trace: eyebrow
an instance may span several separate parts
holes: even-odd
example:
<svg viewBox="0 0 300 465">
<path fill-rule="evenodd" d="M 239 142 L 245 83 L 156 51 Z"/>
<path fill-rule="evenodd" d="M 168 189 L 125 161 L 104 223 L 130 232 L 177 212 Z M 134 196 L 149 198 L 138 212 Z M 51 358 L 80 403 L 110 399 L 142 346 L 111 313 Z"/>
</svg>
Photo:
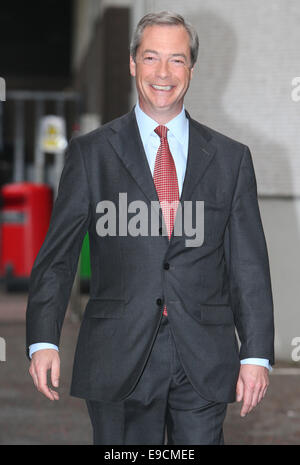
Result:
<svg viewBox="0 0 300 465">
<path fill-rule="evenodd" d="M 185 54 L 183 53 L 174 53 L 170 55 L 170 56 L 174 57 L 178 56 L 183 57 L 186 61 L 187 59 L 187 58 Z M 147 53 L 152 53 L 158 55 L 160 54 L 157 51 L 149 49 L 146 49 L 143 53 L 143 55 Z"/>
</svg>

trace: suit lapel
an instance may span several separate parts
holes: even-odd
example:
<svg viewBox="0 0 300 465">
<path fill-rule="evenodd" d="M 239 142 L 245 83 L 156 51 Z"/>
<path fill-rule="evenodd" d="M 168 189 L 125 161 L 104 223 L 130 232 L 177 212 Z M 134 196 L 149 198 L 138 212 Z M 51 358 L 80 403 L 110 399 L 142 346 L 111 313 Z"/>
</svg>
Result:
<svg viewBox="0 0 300 465">
<path fill-rule="evenodd" d="M 122 118 L 115 120 L 111 127 L 112 130 L 108 136 L 108 139 L 114 149 L 139 187 L 150 201 L 159 201 L 151 171 L 148 162 L 140 135 L 133 107 L 131 111 Z M 187 163 L 185 176 L 180 199 L 183 209 L 183 202 L 190 199 L 195 188 L 198 183 L 204 175 L 215 154 L 216 148 L 210 141 L 211 137 L 204 127 L 190 117 L 189 113 L 186 110 L 186 115 L 189 120 L 189 142 Z M 171 240 L 174 237 L 172 232 Z"/>
<path fill-rule="evenodd" d="M 111 144 L 133 178 L 150 201 L 153 200 L 158 201 L 158 198 L 152 175 L 144 149 L 135 116 L 134 107 L 129 113 L 112 125 L 113 130 L 108 137 Z M 180 201 L 189 200 L 195 187 L 202 177 L 213 158 L 216 150 L 215 146 L 210 142 L 211 136 L 198 122 L 191 118 L 186 110 L 186 115 L 189 120 L 189 142 L 187 163 L 186 170 Z"/>
<path fill-rule="evenodd" d="M 186 114 L 189 120 L 189 142 L 187 163 L 186 170 L 180 201 L 183 202 L 190 199 L 194 189 L 204 174 L 215 154 L 216 148 L 210 141 L 211 137 L 209 133 L 204 128 L 204 127 L 190 117 L 189 113 L 186 110 Z"/>
<path fill-rule="evenodd" d="M 150 201 L 159 201 L 151 172 L 137 125 L 134 108 L 120 122 L 119 120 L 120 125 L 113 127 L 113 131 L 108 138 L 114 149 L 130 173 L 141 189 Z"/>
<path fill-rule="evenodd" d="M 215 155 L 216 147 L 210 142 L 211 136 L 204 128 L 204 127 L 190 117 L 189 113 L 186 110 L 186 115 L 189 120 L 189 140 L 187 164 L 180 200 L 183 213 L 184 210 L 184 202 L 192 198 L 192 194 L 196 186 L 200 181 Z M 180 237 L 174 236 L 174 228 L 170 239 L 170 243 L 179 240 L 180 242 Z"/>
</svg>

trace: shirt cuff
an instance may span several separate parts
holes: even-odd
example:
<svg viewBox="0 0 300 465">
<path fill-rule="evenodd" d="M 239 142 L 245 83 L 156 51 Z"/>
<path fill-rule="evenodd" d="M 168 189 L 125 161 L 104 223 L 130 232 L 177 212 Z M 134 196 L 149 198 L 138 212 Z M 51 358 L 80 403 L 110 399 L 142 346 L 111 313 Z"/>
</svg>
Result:
<svg viewBox="0 0 300 465">
<path fill-rule="evenodd" d="M 59 351 L 58 347 L 56 345 L 48 343 L 36 343 L 29 346 L 29 354 L 30 358 L 32 357 L 33 353 L 39 350 L 44 349 L 54 349 L 58 351 Z"/>
<path fill-rule="evenodd" d="M 270 364 L 268 359 L 258 358 L 248 358 L 240 361 L 241 364 L 251 364 L 256 365 L 263 366 L 269 370 L 270 371 L 272 371 L 272 367 Z"/>
</svg>

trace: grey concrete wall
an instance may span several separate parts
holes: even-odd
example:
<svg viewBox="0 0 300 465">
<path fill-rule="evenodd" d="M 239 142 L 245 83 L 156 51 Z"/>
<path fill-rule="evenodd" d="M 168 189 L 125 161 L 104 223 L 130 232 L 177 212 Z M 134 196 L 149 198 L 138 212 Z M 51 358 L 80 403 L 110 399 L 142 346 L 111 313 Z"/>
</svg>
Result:
<svg viewBox="0 0 300 465">
<path fill-rule="evenodd" d="M 279 199 L 259 199 L 260 209 L 268 247 L 272 282 L 275 312 L 276 346 L 276 356 L 278 360 L 291 361 L 291 354 L 294 347 L 291 345 L 293 338 L 300 336 L 300 314 L 299 310 L 300 292 L 299 270 L 300 258 L 300 249 L 299 245 L 300 237 L 300 201 L 296 199 Z"/>
<path fill-rule="evenodd" d="M 159 11 L 169 9 L 183 14 L 196 27 L 200 41 L 199 57 L 189 92 L 186 97 L 186 103 L 193 116 L 208 125 L 237 139 L 241 140 L 251 147 L 258 180 L 259 193 L 263 194 L 300 195 L 300 149 L 299 122 L 300 102 L 296 103 L 292 98 L 292 79 L 299 75 L 300 5 L 299 0 L 203 0 L 147 0 L 147 10 Z"/>
<path fill-rule="evenodd" d="M 131 7 L 135 0 L 74 0 L 73 29 L 73 41 L 72 64 L 73 70 L 76 71 L 80 66 L 85 57 L 92 42 L 95 38 L 96 29 L 97 22 L 104 12 L 105 8 L 110 7 Z"/>
</svg>

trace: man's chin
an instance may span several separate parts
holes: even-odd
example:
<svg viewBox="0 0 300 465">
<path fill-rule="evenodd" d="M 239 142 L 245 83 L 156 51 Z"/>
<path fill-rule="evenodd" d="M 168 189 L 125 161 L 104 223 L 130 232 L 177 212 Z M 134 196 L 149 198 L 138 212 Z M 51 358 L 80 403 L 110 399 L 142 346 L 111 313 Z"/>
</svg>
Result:
<svg viewBox="0 0 300 465">
<path fill-rule="evenodd" d="M 154 101 L 156 102 L 148 100 L 149 101 L 145 104 L 140 102 L 141 109 L 147 114 L 151 117 L 152 115 L 153 119 L 155 119 L 154 115 L 159 115 L 166 116 L 168 120 L 170 119 L 180 112 L 182 108 L 183 102 L 178 102 Z"/>
<path fill-rule="evenodd" d="M 165 112 L 176 111 L 176 108 L 178 108 L 181 106 L 178 104 L 175 105 L 173 102 L 155 102 L 155 104 L 152 104 L 153 111 L 154 110 L 158 112 Z"/>
</svg>

